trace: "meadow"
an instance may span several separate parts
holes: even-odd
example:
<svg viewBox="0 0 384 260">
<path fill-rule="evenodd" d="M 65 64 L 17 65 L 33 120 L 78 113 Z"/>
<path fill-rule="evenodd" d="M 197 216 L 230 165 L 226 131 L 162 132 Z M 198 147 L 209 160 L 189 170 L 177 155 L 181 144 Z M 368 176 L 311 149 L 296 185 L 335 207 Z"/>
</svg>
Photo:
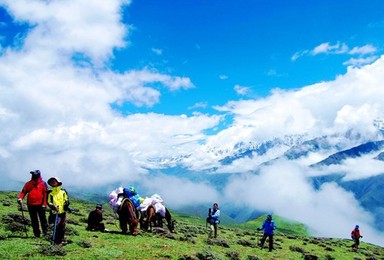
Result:
<svg viewBox="0 0 384 260">
<path fill-rule="evenodd" d="M 139 235 L 135 236 L 121 234 L 118 222 L 113 212 L 107 204 L 103 205 L 104 213 L 104 222 L 109 232 L 104 233 L 86 231 L 86 223 L 89 212 L 95 208 L 94 203 L 72 198 L 71 203 L 74 212 L 67 214 L 66 246 L 52 246 L 50 239 L 53 227 L 50 227 L 47 237 L 35 238 L 29 222 L 28 212 L 24 212 L 27 223 L 23 224 L 22 214 L 16 200 L 19 192 L 9 191 L 0 191 L 0 259 L 181 259 L 314 259 L 384 259 L 384 248 L 374 245 L 362 242 L 358 251 L 351 250 L 352 239 L 345 239 L 310 237 L 303 225 L 275 217 L 275 221 L 278 227 L 275 237 L 274 250 L 269 252 L 266 244 L 262 250 L 258 245 L 262 233 L 256 229 L 266 217 L 262 216 L 254 220 L 245 223 L 228 225 L 220 224 L 217 239 L 208 239 L 208 228 L 204 219 L 171 211 L 176 223 L 175 233 L 171 233 L 165 228 L 155 228 L 150 232 L 140 230 Z"/>
</svg>

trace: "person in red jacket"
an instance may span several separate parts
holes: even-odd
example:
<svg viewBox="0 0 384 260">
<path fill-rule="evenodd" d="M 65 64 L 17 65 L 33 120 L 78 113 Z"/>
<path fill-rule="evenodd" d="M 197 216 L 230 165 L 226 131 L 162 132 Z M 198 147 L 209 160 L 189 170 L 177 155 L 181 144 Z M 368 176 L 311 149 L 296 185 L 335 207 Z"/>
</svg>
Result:
<svg viewBox="0 0 384 260">
<path fill-rule="evenodd" d="M 354 241 L 354 245 L 353 243 L 352 247 L 355 251 L 356 250 L 358 249 L 360 242 L 360 238 L 364 237 L 360 235 L 359 225 L 356 225 L 354 229 L 353 229 L 351 233 L 351 237 Z"/>
<path fill-rule="evenodd" d="M 39 226 L 39 219 L 43 234 L 46 235 L 48 227 L 46 215 L 47 195 L 47 186 L 46 182 L 42 178 L 40 170 L 30 171 L 31 175 L 31 180 L 25 183 L 23 188 L 18 197 L 18 202 L 21 206 L 23 198 L 27 195 L 27 205 L 32 225 L 33 231 L 35 237 L 40 237 L 41 233 Z"/>
</svg>

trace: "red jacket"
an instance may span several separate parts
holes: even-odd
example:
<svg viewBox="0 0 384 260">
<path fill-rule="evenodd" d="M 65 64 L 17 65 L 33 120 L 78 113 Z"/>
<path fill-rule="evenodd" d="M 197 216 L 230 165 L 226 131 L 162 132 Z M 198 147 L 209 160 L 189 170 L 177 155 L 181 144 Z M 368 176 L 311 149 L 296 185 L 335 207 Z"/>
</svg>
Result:
<svg viewBox="0 0 384 260">
<path fill-rule="evenodd" d="M 360 238 L 361 237 L 359 229 L 355 229 L 351 232 L 351 236 L 354 240 L 356 238 Z"/>
<path fill-rule="evenodd" d="M 28 194 L 27 199 L 27 204 L 36 206 L 37 205 L 41 205 L 46 206 L 47 204 L 46 197 L 47 199 L 47 186 L 46 182 L 42 180 L 42 177 L 39 177 L 39 178 L 35 180 L 31 180 L 26 183 L 23 188 L 19 195 L 19 198 L 22 199 Z"/>
</svg>

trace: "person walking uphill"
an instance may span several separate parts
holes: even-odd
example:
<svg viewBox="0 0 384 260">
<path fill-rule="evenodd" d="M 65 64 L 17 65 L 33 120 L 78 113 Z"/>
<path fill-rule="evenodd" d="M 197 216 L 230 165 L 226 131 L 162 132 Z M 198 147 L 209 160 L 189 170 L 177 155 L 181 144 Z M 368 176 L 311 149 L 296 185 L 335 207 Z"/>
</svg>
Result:
<svg viewBox="0 0 384 260">
<path fill-rule="evenodd" d="M 53 243 L 57 245 L 65 245 L 64 238 L 65 231 L 66 225 L 66 211 L 70 211 L 69 204 L 69 198 L 67 192 L 62 187 L 62 182 L 56 177 L 51 177 L 47 182 L 52 188 L 48 192 L 47 203 L 50 209 L 49 223 L 54 225 L 54 233 L 52 239 Z"/>
<path fill-rule="evenodd" d="M 354 229 L 353 229 L 351 233 L 351 237 L 354 241 L 354 245 L 353 243 L 352 247 L 355 251 L 356 250 L 359 248 L 360 240 L 363 236 L 361 236 L 359 228 L 359 225 L 356 225 Z"/>
<path fill-rule="evenodd" d="M 220 218 L 220 211 L 217 203 L 214 203 L 213 205 L 213 209 L 212 211 L 210 207 L 209 212 L 208 221 L 210 224 L 210 229 L 209 233 L 208 238 L 211 238 L 212 237 L 212 233 L 214 234 L 214 238 L 218 238 L 217 237 L 218 224 L 220 223 L 219 216 Z"/>
<path fill-rule="evenodd" d="M 258 231 L 263 230 L 264 230 L 264 233 L 262 238 L 261 239 L 260 243 L 260 247 L 263 248 L 266 238 L 268 237 L 269 241 L 269 251 L 271 252 L 273 248 L 273 242 L 274 230 L 278 227 L 276 227 L 274 222 L 272 219 L 272 215 L 267 215 L 267 219 L 266 219 L 261 227 L 257 228 Z"/>
<path fill-rule="evenodd" d="M 32 225 L 33 231 L 35 237 L 40 237 L 41 233 L 39 226 L 39 219 L 40 221 L 40 225 L 44 236 L 47 232 L 48 227 L 46 215 L 46 202 L 47 186 L 46 182 L 42 178 L 40 170 L 30 171 L 31 175 L 31 180 L 26 183 L 23 188 L 18 197 L 18 204 L 22 207 L 22 201 L 27 194 L 27 204 L 28 210 Z"/>
</svg>

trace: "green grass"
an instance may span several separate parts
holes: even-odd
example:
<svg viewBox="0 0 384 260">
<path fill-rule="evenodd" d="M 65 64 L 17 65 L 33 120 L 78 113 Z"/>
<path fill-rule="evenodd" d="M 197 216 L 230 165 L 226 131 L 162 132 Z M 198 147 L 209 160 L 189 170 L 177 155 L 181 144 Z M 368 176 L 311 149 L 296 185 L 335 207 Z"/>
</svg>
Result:
<svg viewBox="0 0 384 260">
<path fill-rule="evenodd" d="M 243 224 L 219 225 L 219 238 L 215 240 L 208 240 L 205 220 L 200 218 L 172 212 L 177 222 L 175 234 L 148 232 L 141 231 L 139 236 L 121 235 L 118 223 L 108 205 L 104 205 L 104 214 L 106 226 L 111 233 L 89 232 L 85 230 L 87 217 L 90 210 L 94 210 L 94 204 L 71 198 L 71 207 L 76 210 L 73 214 L 68 214 L 68 228 L 66 238 L 69 242 L 65 247 L 50 246 L 49 238 L 33 238 L 32 229 L 28 227 L 27 238 L 23 230 L 12 232 L 8 230 L 3 220 L 10 212 L 21 215 L 16 202 L 18 192 L 0 192 L 0 259 L 7 259 L 107 259 L 304 259 L 304 255 L 313 255 L 321 259 L 384 259 L 384 248 L 362 242 L 359 252 L 353 252 L 350 247 L 353 241 L 345 239 L 321 238 L 310 237 L 304 225 L 277 217 L 274 218 L 279 231 L 275 236 L 275 251 L 269 252 L 265 247 L 263 250 L 256 246 L 260 237 L 256 235 L 256 227 L 260 226 L 265 216 Z"/>
</svg>

